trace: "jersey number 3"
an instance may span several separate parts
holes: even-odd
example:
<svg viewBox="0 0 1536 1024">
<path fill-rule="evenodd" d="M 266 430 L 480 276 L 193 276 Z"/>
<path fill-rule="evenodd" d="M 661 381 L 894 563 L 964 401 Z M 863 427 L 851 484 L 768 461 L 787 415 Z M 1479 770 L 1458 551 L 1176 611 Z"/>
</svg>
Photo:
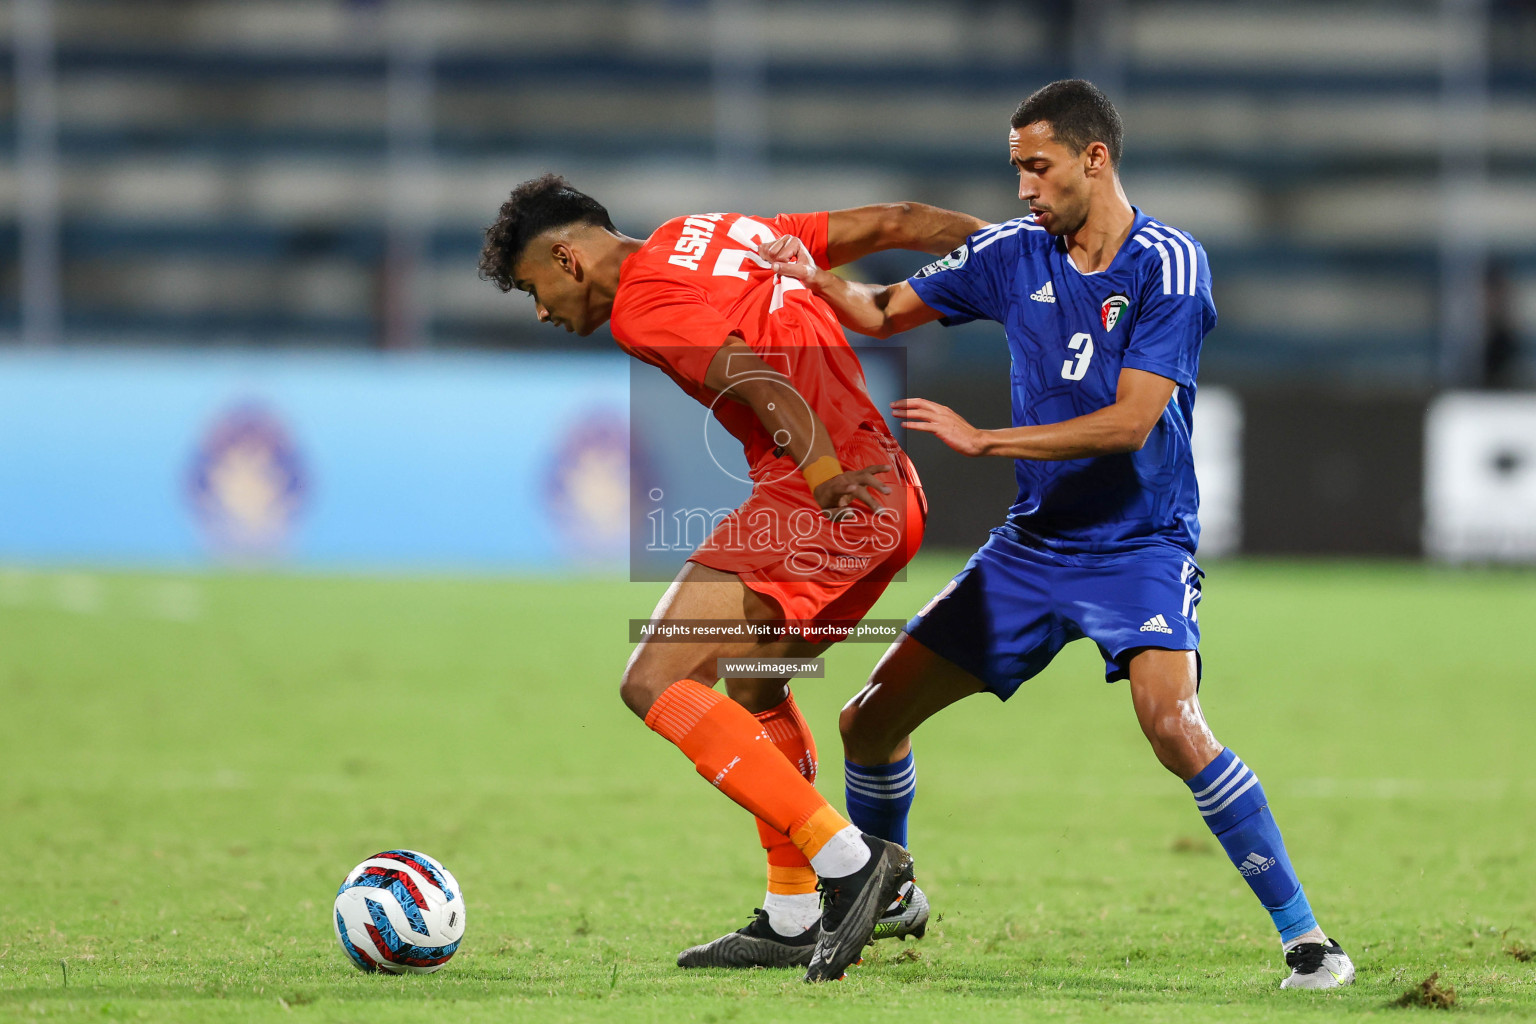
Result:
<svg viewBox="0 0 1536 1024">
<path fill-rule="evenodd" d="M 1073 358 L 1069 358 L 1063 362 L 1061 373 L 1063 379 L 1074 381 L 1082 380 L 1085 375 L 1094 353 L 1094 347 L 1091 335 L 1084 331 L 1073 335 L 1067 344 L 1068 348 L 1078 354 Z"/>
</svg>

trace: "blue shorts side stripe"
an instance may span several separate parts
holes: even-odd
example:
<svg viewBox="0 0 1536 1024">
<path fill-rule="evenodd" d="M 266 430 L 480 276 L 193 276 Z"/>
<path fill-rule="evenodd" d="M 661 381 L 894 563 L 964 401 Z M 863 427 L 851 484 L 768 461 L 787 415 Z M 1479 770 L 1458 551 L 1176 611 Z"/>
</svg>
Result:
<svg viewBox="0 0 1536 1024">
<path fill-rule="evenodd" d="M 920 643 L 979 678 L 991 692 L 1006 700 L 1025 681 L 1042 671 L 1065 644 L 1087 636 L 1098 645 L 1105 661 L 1107 682 L 1127 677 L 1129 652 L 1148 647 L 1197 651 L 1200 637 L 1197 615 L 1202 572 L 1187 551 L 1168 545 L 1137 549 L 1124 559 L 1081 565 L 1020 541 L 1008 527 L 999 527 L 940 595 L 908 622 L 907 632 Z"/>
</svg>

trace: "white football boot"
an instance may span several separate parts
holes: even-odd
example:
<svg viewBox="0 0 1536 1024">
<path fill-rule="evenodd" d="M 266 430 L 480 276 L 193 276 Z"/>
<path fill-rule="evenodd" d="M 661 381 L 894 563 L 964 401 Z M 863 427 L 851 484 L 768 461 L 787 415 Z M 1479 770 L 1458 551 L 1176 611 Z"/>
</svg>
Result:
<svg viewBox="0 0 1536 1024">
<path fill-rule="evenodd" d="M 1319 989 L 1334 988 L 1352 984 L 1355 978 L 1355 968 L 1350 959 L 1337 942 L 1330 939 L 1326 944 L 1313 942 L 1299 944 L 1286 951 L 1284 959 L 1293 972 L 1281 982 L 1280 988 Z"/>
</svg>

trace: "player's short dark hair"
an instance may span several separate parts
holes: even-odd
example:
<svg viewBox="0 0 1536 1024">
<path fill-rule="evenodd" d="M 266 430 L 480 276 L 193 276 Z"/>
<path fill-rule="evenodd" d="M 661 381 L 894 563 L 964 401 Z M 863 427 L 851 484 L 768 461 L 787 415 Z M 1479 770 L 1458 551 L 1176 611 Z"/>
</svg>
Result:
<svg viewBox="0 0 1536 1024">
<path fill-rule="evenodd" d="M 1118 167 L 1122 155 L 1123 125 L 1117 110 L 1104 93 L 1090 82 L 1079 78 L 1053 82 L 1037 90 L 1019 105 L 1011 119 L 1011 128 L 1020 129 L 1037 122 L 1049 123 L 1055 140 L 1079 154 L 1092 142 L 1102 142 L 1108 148 L 1113 166 Z"/>
<path fill-rule="evenodd" d="M 530 241 L 546 231 L 578 223 L 588 224 L 617 231 L 606 208 L 592 197 L 576 189 L 563 176 L 547 173 L 540 177 L 523 182 L 513 189 L 508 200 L 501 206 L 496 221 L 486 229 L 479 265 L 481 279 L 493 282 L 505 293 L 514 289 L 513 270 Z"/>
</svg>

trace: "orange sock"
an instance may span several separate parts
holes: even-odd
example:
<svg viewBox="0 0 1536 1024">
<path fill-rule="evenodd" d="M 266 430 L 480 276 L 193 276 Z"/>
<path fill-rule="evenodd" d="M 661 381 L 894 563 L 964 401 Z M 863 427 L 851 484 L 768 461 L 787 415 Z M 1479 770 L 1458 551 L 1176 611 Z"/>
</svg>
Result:
<svg viewBox="0 0 1536 1024">
<path fill-rule="evenodd" d="M 841 817 L 771 742 L 761 723 L 736 702 L 693 680 L 685 679 L 673 684 L 658 697 L 644 720 L 648 726 L 681 749 L 699 773 L 729 797 L 777 831 L 783 832 L 806 858 L 812 858 L 849 823 Z"/>
<path fill-rule="evenodd" d="M 815 741 L 809 726 L 791 694 L 779 705 L 754 715 L 774 744 L 808 781 L 814 783 L 817 775 L 818 763 Z"/>
<path fill-rule="evenodd" d="M 754 715 L 778 750 L 795 766 L 806 780 L 814 784 L 817 771 L 817 754 L 813 736 L 791 693 L 780 705 Z M 759 818 L 756 822 L 761 843 L 767 855 L 767 893 L 793 896 L 816 892 L 817 877 L 808 860 L 796 847 L 788 836 L 776 830 Z"/>
</svg>

